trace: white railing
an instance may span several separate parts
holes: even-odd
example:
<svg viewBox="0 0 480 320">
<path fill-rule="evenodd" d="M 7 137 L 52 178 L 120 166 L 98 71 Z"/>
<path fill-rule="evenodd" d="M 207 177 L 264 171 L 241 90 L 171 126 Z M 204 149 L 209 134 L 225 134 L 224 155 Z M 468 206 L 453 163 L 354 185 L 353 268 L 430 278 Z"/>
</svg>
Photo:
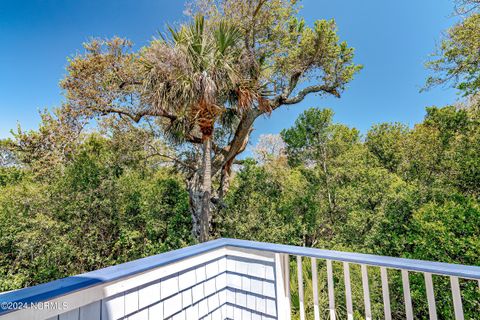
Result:
<svg viewBox="0 0 480 320">
<path fill-rule="evenodd" d="M 285 270 L 283 272 L 284 282 L 289 283 L 291 279 L 289 274 L 291 265 L 296 263 L 298 304 L 298 313 L 301 320 L 307 319 L 305 309 L 304 286 L 304 268 L 305 260 L 309 259 L 311 264 L 313 318 L 316 320 L 321 318 L 318 300 L 319 293 L 318 284 L 318 260 L 324 260 L 326 267 L 326 279 L 320 279 L 326 282 L 328 295 L 328 315 L 330 319 L 337 319 L 337 313 L 335 297 L 333 262 L 337 262 L 343 264 L 343 285 L 347 319 L 353 319 L 355 310 L 352 301 L 352 289 L 350 271 L 352 265 L 359 265 L 361 272 L 361 283 L 363 294 L 363 317 L 368 320 L 372 320 L 372 310 L 369 280 L 369 268 L 378 268 L 380 272 L 383 309 L 383 318 L 387 320 L 392 319 L 390 296 L 391 289 L 389 285 L 388 270 L 400 270 L 403 293 L 404 313 L 407 320 L 412 320 L 417 317 L 413 308 L 410 285 L 410 273 L 423 273 L 426 294 L 425 298 L 428 305 L 429 320 L 434 320 L 438 318 L 432 275 L 447 277 L 450 279 L 450 289 L 455 319 L 464 320 L 464 314 L 459 279 L 475 281 L 479 291 L 478 297 L 480 297 L 480 267 L 454 264 L 362 254 L 333 251 L 273 244 L 258 243 L 239 240 L 235 240 L 235 245 L 239 247 L 260 249 L 279 253 L 278 259 L 282 261 Z M 279 313 L 279 319 L 288 320 L 292 318 L 291 289 L 285 285 L 285 292 L 283 301 L 278 304 L 285 307 Z M 480 300 L 476 302 L 478 309 L 478 317 L 480 320 Z M 291 259 L 292 255 L 296 259 Z"/>
<path fill-rule="evenodd" d="M 408 320 L 416 318 L 410 286 L 410 276 L 411 272 L 423 274 L 426 300 L 430 319 L 437 319 L 437 309 L 432 274 L 450 278 L 451 299 L 456 319 L 464 319 L 461 289 L 459 279 L 477 280 L 480 288 L 480 267 L 333 251 L 231 239 L 220 239 L 214 241 L 170 252 L 16 291 L 0 294 L 0 319 L 98 320 L 141 319 L 271 319 L 288 320 L 293 318 L 306 319 L 339 319 L 339 307 L 348 319 L 353 319 L 356 312 L 360 311 L 365 319 L 373 319 L 371 294 L 380 288 L 383 308 L 382 315 L 383 319 L 392 319 L 391 294 L 394 286 L 388 276 L 393 270 L 399 270 L 403 295 L 403 313 Z M 380 276 L 381 288 L 371 287 L 373 267 Z M 326 310 L 318 300 L 324 296 L 328 300 Z M 361 306 L 354 298 L 354 294 L 359 294 L 363 297 Z M 339 300 L 339 291 L 345 296 Z M 327 290 L 320 291 L 319 284 Z"/>
</svg>

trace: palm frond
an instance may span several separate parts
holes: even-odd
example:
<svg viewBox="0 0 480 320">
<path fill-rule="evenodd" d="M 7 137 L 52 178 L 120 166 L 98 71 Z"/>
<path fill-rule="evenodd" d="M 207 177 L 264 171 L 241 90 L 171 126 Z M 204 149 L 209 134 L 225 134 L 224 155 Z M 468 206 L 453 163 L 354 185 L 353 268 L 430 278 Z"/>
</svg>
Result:
<svg viewBox="0 0 480 320">
<path fill-rule="evenodd" d="M 265 108 L 263 99 L 261 101 L 263 89 L 255 80 L 249 79 L 248 74 L 243 66 L 244 55 L 241 49 L 241 34 L 237 28 L 225 20 L 210 26 L 202 15 L 197 15 L 192 22 L 179 28 L 169 27 L 167 35 L 162 35 L 162 40 L 152 42 L 151 46 L 146 48 L 142 55 L 143 67 L 145 71 L 145 90 L 147 99 L 146 103 L 181 115 L 181 122 L 168 124 L 172 140 L 181 140 L 180 131 L 185 130 L 200 130 L 205 134 L 210 134 L 219 118 L 227 125 L 229 121 L 224 108 L 218 106 L 229 105 L 238 115 L 250 109 L 255 104 Z"/>
</svg>

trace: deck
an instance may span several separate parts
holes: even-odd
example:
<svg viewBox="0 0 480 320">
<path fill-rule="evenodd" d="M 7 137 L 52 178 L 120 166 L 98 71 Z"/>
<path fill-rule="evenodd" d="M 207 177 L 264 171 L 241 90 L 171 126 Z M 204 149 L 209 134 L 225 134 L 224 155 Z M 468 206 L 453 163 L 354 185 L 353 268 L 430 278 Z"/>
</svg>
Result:
<svg viewBox="0 0 480 320">
<path fill-rule="evenodd" d="M 209 319 L 291 319 L 293 307 L 301 320 L 312 318 L 316 320 L 325 318 L 325 311 L 319 309 L 319 283 L 324 283 L 328 294 L 328 305 L 327 316 L 331 319 L 338 319 L 336 285 L 341 281 L 344 309 L 347 319 L 353 319 L 356 309 L 360 309 L 364 319 L 372 319 L 371 294 L 369 284 L 369 271 L 378 268 L 381 276 L 381 291 L 384 319 L 392 319 L 389 280 L 389 271 L 394 270 L 400 272 L 403 291 L 404 312 L 407 320 L 413 320 L 415 316 L 411 294 L 409 277 L 412 272 L 423 274 L 429 318 L 437 319 L 437 309 L 432 275 L 444 277 L 449 280 L 455 319 L 464 319 L 461 289 L 458 279 L 468 279 L 480 287 L 480 267 L 335 251 L 231 239 L 219 239 L 213 241 L 66 278 L 24 289 L 0 294 L 0 319 L 33 320 L 96 320 Z M 351 268 L 355 265 L 360 265 L 363 302 L 361 306 L 352 304 Z M 326 268 L 326 279 L 319 277 L 318 266 L 321 261 Z M 334 276 L 334 264 L 343 268 L 342 280 Z M 300 283 L 295 289 L 296 298 L 293 302 L 291 283 Z M 307 275 L 311 280 L 311 288 L 303 288 Z M 313 307 L 309 313 L 304 312 L 307 304 Z M 306 289 L 311 300 L 306 301 Z M 304 271 L 308 265 L 308 274 Z"/>
</svg>

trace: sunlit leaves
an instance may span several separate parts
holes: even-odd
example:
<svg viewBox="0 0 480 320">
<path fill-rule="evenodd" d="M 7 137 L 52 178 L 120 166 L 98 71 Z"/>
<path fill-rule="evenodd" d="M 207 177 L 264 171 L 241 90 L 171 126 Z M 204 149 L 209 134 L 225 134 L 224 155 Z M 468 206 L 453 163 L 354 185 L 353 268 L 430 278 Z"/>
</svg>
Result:
<svg viewBox="0 0 480 320">
<path fill-rule="evenodd" d="M 427 88 L 435 85 L 451 83 L 465 95 L 476 94 L 480 89 L 480 13 L 474 13 L 466 18 L 458 24 L 448 30 L 447 36 L 441 43 L 437 53 L 434 57 L 427 65 L 435 74 L 427 79 Z"/>
</svg>

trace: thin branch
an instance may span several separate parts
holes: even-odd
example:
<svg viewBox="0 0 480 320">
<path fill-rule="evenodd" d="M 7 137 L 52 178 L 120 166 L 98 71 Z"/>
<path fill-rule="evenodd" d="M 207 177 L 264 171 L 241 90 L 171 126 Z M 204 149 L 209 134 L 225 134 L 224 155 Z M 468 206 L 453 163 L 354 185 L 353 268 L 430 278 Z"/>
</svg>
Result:
<svg viewBox="0 0 480 320">
<path fill-rule="evenodd" d="M 234 136 L 230 142 L 215 158 L 213 162 L 215 173 L 229 161 L 245 150 L 248 139 L 252 129 L 253 121 L 266 112 L 256 109 L 252 109 L 251 111 L 244 114 L 235 132 Z M 335 85 L 331 86 L 323 85 L 318 85 L 310 86 L 300 91 L 296 96 L 289 98 L 288 95 L 293 91 L 297 84 L 300 75 L 292 75 L 289 88 L 280 95 L 270 101 L 272 109 L 272 111 L 283 105 L 289 105 L 299 103 L 310 93 L 322 92 L 329 93 L 337 97 L 340 97 Z"/>
<path fill-rule="evenodd" d="M 105 108 L 95 110 L 105 115 L 110 113 L 114 113 L 127 116 L 137 123 L 145 116 L 154 116 L 163 117 L 171 120 L 172 122 L 178 118 L 174 115 L 169 113 L 162 109 L 151 110 L 149 109 L 141 110 L 143 111 L 134 112 L 119 108 L 111 107 L 107 107 Z"/>
<path fill-rule="evenodd" d="M 313 85 L 299 91 L 298 94 L 293 97 L 285 99 L 286 100 L 281 100 L 281 104 L 288 105 L 295 104 L 301 102 L 308 94 L 322 92 L 328 93 L 333 95 L 338 98 L 341 96 L 337 90 L 336 86 L 318 85 Z"/>
<path fill-rule="evenodd" d="M 266 0 L 260 0 L 258 3 L 256 8 L 253 13 L 252 20 L 254 19 L 260 10 L 262 6 L 266 3 Z"/>
<path fill-rule="evenodd" d="M 233 164 L 238 165 L 242 165 L 246 163 L 246 160 L 242 159 L 243 160 L 235 160 L 234 159 Z"/>
<path fill-rule="evenodd" d="M 147 156 L 147 159 L 156 156 L 163 157 L 172 160 L 172 162 L 179 164 L 188 169 L 190 169 L 194 171 L 197 169 L 195 168 L 189 164 L 177 158 L 170 156 L 166 154 L 160 153 L 154 146 L 150 145 L 148 146 L 155 151 L 151 154 Z"/>
<path fill-rule="evenodd" d="M 123 89 L 125 86 L 130 85 L 142 85 L 142 82 L 138 81 L 123 81 L 123 79 L 121 79 L 122 81 L 119 85 L 119 89 Z"/>
<path fill-rule="evenodd" d="M 166 158 L 170 160 L 172 160 L 172 162 L 179 164 L 188 169 L 195 171 L 197 169 L 192 166 L 181 160 L 164 154 L 158 153 L 154 153 L 156 154 L 150 154 L 148 158 L 150 157 L 157 156 Z"/>
</svg>

